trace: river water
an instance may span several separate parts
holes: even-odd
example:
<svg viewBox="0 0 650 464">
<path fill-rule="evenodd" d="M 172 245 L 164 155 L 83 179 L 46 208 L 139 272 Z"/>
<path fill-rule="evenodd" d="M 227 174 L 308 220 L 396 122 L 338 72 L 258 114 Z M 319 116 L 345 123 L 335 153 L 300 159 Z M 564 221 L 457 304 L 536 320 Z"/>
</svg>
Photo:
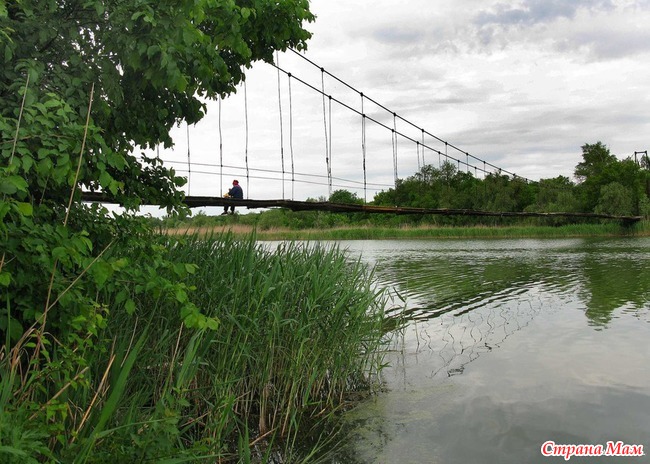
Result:
<svg viewBox="0 0 650 464">
<path fill-rule="evenodd" d="M 558 445 L 604 445 L 621 441 L 627 445 L 644 446 L 645 457 L 571 457 L 570 463 L 650 462 L 650 238 L 613 239 L 337 241 L 351 255 L 375 267 L 379 283 L 397 298 L 393 315 L 400 313 L 409 322 L 404 330 L 395 336 L 385 360 L 391 365 L 382 371 L 383 390 L 344 415 L 346 444 L 333 455 L 331 463 L 444 463 L 543 463 L 566 462 L 564 457 L 542 456 L 542 445 L 551 441 Z"/>
</svg>

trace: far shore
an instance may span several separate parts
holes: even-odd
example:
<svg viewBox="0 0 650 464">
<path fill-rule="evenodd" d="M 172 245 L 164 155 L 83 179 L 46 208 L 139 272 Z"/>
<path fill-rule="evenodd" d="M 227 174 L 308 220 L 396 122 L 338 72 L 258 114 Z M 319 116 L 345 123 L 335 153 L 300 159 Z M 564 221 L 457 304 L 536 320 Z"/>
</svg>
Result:
<svg viewBox="0 0 650 464">
<path fill-rule="evenodd" d="M 219 225 L 198 227 L 189 225 L 161 230 L 165 234 L 177 236 L 188 235 L 208 236 L 229 233 L 239 237 L 249 236 L 254 233 L 257 240 L 362 240 L 446 238 L 450 239 L 469 238 L 562 238 L 581 237 L 650 236 L 650 222 L 646 221 L 629 228 L 614 223 L 565 225 L 556 227 L 550 226 L 482 226 L 458 227 L 443 226 L 391 227 L 355 226 L 327 228 L 320 229 L 258 228 L 252 225 L 229 223 Z"/>
</svg>

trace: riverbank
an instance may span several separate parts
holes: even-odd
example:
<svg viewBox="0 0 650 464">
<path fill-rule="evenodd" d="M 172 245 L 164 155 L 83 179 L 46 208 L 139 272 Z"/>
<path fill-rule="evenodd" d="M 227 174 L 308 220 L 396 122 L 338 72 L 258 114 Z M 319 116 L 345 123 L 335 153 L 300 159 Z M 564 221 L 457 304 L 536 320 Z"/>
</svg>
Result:
<svg viewBox="0 0 650 464">
<path fill-rule="evenodd" d="M 327 228 L 298 229 L 282 228 L 261 228 L 251 225 L 238 223 L 235 219 L 219 224 L 199 227 L 190 225 L 161 229 L 166 235 L 194 235 L 207 236 L 216 233 L 229 232 L 239 237 L 245 237 L 255 232 L 258 240 L 363 240 L 437 238 L 556 238 L 612 236 L 650 236 L 650 221 L 646 221 L 627 227 L 617 223 L 587 224 L 574 224 L 558 226 L 457 226 L 400 226 L 396 227 L 368 226 L 347 226 Z"/>
<path fill-rule="evenodd" d="M 332 438 L 320 432 L 336 412 L 378 387 L 386 337 L 384 290 L 375 287 L 372 271 L 360 263 L 351 263 L 339 248 L 288 242 L 275 247 L 261 245 L 252 234 L 246 239 L 232 235 L 170 237 L 147 233 L 111 248 L 114 268 L 90 267 L 92 277 L 116 282 L 88 297 L 96 314 L 78 316 L 70 324 L 53 326 L 58 343 L 43 343 L 47 358 L 25 373 L 25 365 L 33 358 L 34 336 L 27 335 L 15 342 L 8 335 L 0 354 L 0 430 L 0 462 L 81 462 L 101 464 L 112 462 L 303 462 Z M 125 279 L 121 267 L 139 271 L 142 279 Z M 65 321 L 64 317 L 52 311 L 54 321 Z"/>
</svg>

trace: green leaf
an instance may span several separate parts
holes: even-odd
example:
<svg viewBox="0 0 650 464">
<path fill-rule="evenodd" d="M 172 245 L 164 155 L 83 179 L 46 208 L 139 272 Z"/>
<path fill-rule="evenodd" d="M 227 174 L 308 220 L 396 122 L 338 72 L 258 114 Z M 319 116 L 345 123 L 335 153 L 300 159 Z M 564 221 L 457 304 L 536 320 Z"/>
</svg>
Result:
<svg viewBox="0 0 650 464">
<path fill-rule="evenodd" d="M 129 265 L 129 260 L 126 258 L 119 258 L 121 259 L 114 260 L 112 263 L 112 268 L 115 270 L 119 270 L 124 268 Z"/>
<path fill-rule="evenodd" d="M 104 189 L 108 189 L 113 179 L 109 173 L 105 171 L 101 172 L 99 177 L 99 181 L 101 185 Z"/>
<path fill-rule="evenodd" d="M 134 300 L 130 299 L 128 299 L 125 304 L 125 309 L 128 315 L 132 315 L 134 312 L 136 308 L 136 305 Z"/>
<path fill-rule="evenodd" d="M 176 300 L 180 303 L 184 303 L 188 301 L 187 293 L 183 290 L 184 289 L 179 288 L 176 291 L 175 296 Z"/>
<path fill-rule="evenodd" d="M 0 272 L 0 285 L 7 287 L 10 284 L 11 280 L 11 274 L 6 271 L 2 271 L 4 272 Z"/>
<path fill-rule="evenodd" d="M 16 204 L 19 211 L 25 216 L 32 216 L 33 214 L 33 207 L 31 203 L 23 202 L 17 202 Z"/>
<path fill-rule="evenodd" d="M 194 313 L 189 313 L 183 320 L 184 324 L 189 328 L 193 328 L 197 327 L 199 323 L 199 319 L 198 315 Z"/>
<path fill-rule="evenodd" d="M 185 277 L 187 272 L 186 269 L 185 265 L 182 263 L 175 263 L 173 266 L 173 270 L 175 275 L 180 278 L 181 278 Z"/>
<path fill-rule="evenodd" d="M 3 316 L 0 320 L 0 330 L 5 331 L 8 333 L 11 340 L 18 340 L 23 334 L 23 328 L 19 321 L 14 318 L 10 316 Z"/>
<path fill-rule="evenodd" d="M 28 185 L 26 181 L 22 177 L 18 176 L 8 176 L 0 180 L 0 193 L 2 193 L 11 195 L 19 191 L 26 192 Z"/>
<path fill-rule="evenodd" d="M 99 261 L 94 264 L 92 273 L 94 277 L 95 281 L 98 286 L 102 287 L 104 284 L 113 273 L 112 268 L 109 264 L 104 261 Z"/>
<path fill-rule="evenodd" d="M 52 256 L 56 259 L 61 260 L 66 257 L 68 256 L 68 251 L 66 247 L 62 246 L 57 246 L 59 247 L 55 247 L 52 251 Z"/>
<path fill-rule="evenodd" d="M 219 322 L 217 319 L 213 318 L 208 318 L 207 321 L 207 328 L 211 330 L 217 330 L 219 326 Z"/>
<path fill-rule="evenodd" d="M 92 251 L 93 247 L 92 241 L 86 237 L 82 236 L 80 237 L 79 238 L 80 242 L 83 244 L 88 251 Z"/>
<path fill-rule="evenodd" d="M 24 171 L 27 172 L 30 170 L 34 163 L 34 161 L 32 157 L 28 155 L 24 155 L 21 159 L 22 166 Z"/>
<path fill-rule="evenodd" d="M 125 301 L 128 297 L 128 293 L 126 290 L 122 289 L 116 294 L 114 302 L 118 305 Z"/>
</svg>

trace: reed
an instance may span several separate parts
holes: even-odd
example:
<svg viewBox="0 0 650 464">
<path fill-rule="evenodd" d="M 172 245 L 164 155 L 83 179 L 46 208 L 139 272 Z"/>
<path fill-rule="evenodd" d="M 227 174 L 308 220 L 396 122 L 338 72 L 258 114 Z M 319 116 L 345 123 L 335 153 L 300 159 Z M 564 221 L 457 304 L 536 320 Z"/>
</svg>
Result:
<svg viewBox="0 0 650 464">
<path fill-rule="evenodd" d="M 645 221 L 630 227 L 625 227 L 617 223 L 571 224 L 556 226 L 525 225 L 515 226 L 433 226 L 429 225 L 392 227 L 380 226 L 356 226 L 313 229 L 279 229 L 257 230 L 253 226 L 233 225 L 225 225 L 213 228 L 205 227 L 194 229 L 166 229 L 165 233 L 171 235 L 181 235 L 187 231 L 206 236 L 219 232 L 226 231 L 240 237 L 255 232 L 259 240 L 364 240 L 438 238 L 552 238 L 598 236 L 624 236 L 628 235 L 643 236 L 650 235 L 650 222 Z"/>
<path fill-rule="evenodd" d="M 86 446 L 73 452 L 83 454 L 86 462 L 101 462 L 102 456 L 130 460 L 198 458 L 261 462 L 279 450 L 295 459 L 296 441 L 316 421 L 325 420 L 344 403 L 350 391 L 366 391 L 374 385 L 382 362 L 384 298 L 382 292 L 372 287 L 373 273 L 357 262 L 349 262 L 341 250 L 315 245 L 283 244 L 271 250 L 258 244 L 253 236 L 238 241 L 230 234 L 200 238 L 195 235 L 178 239 L 164 238 L 172 262 L 198 264 L 198 271 L 187 281 L 195 287 L 192 298 L 205 314 L 219 319 L 218 330 L 190 330 L 183 327 L 177 308 L 159 305 L 155 300 L 140 300 L 135 316 L 121 314 L 111 319 L 108 330 L 115 346 L 110 353 L 123 368 L 115 370 L 105 400 L 79 434 Z M 134 436 L 140 443 L 140 452 L 133 451 Z M 105 365 L 105 355 L 94 364 Z"/>
</svg>

